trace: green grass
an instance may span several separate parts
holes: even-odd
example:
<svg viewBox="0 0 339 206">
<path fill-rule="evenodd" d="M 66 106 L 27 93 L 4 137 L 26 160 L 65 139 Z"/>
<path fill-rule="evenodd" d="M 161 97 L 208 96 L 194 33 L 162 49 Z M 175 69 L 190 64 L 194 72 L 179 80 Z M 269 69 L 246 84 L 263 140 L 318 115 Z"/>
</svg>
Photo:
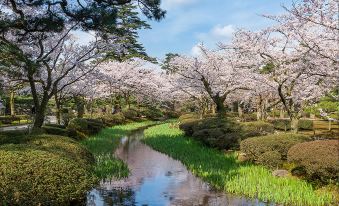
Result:
<svg viewBox="0 0 339 206">
<path fill-rule="evenodd" d="M 82 141 L 81 143 L 94 155 L 96 160 L 96 164 L 94 170 L 95 175 L 99 178 L 104 180 L 108 180 L 114 178 L 123 178 L 128 176 L 129 172 L 128 166 L 124 162 L 119 159 L 115 157 L 114 153 L 118 146 L 119 146 L 120 138 L 129 134 L 134 130 L 154 124 L 156 123 L 152 121 L 145 121 L 143 122 L 131 123 L 124 125 L 120 125 L 109 128 L 105 128 L 96 135 Z"/>
<path fill-rule="evenodd" d="M 315 191 L 311 184 L 305 181 L 291 177 L 287 178 L 280 178 L 272 176 L 271 171 L 261 166 L 237 162 L 235 154 L 225 154 L 214 149 L 208 148 L 193 140 L 185 137 L 182 131 L 177 128 L 175 124 L 163 124 L 146 129 L 144 142 L 153 148 L 159 151 L 167 154 L 175 159 L 180 160 L 194 174 L 198 176 L 218 189 L 252 198 L 257 198 L 262 201 L 272 202 L 287 205 L 329 205 L 333 203 L 333 197 L 330 193 Z"/>
</svg>

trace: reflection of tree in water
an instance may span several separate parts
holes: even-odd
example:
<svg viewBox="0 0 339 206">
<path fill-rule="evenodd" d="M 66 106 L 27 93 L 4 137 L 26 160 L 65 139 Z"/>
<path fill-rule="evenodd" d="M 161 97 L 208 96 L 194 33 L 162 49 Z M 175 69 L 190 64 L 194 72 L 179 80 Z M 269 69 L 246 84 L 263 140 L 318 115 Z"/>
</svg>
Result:
<svg viewBox="0 0 339 206">
<path fill-rule="evenodd" d="M 103 200 L 103 205 L 108 206 L 115 206 L 119 205 L 123 206 L 127 205 L 129 206 L 136 205 L 135 194 L 135 192 L 131 189 L 124 189 L 114 188 L 116 189 L 109 190 L 101 189 L 97 189 L 99 195 Z M 89 206 L 95 206 L 95 198 L 96 198 L 94 194 L 90 194 L 88 197 L 87 204 Z"/>
</svg>

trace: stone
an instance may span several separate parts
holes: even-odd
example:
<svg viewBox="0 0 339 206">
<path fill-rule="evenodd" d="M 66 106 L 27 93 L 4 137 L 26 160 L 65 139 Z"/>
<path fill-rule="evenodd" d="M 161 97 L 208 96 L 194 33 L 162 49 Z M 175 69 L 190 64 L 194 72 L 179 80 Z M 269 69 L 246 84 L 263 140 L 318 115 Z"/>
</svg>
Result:
<svg viewBox="0 0 339 206">
<path fill-rule="evenodd" d="M 244 162 L 249 160 L 249 159 L 245 153 L 239 153 L 238 155 L 238 159 L 240 162 Z"/>
<path fill-rule="evenodd" d="M 287 177 L 289 174 L 290 173 L 286 170 L 278 169 L 280 170 L 274 170 L 272 173 L 273 176 L 282 177 Z"/>
</svg>

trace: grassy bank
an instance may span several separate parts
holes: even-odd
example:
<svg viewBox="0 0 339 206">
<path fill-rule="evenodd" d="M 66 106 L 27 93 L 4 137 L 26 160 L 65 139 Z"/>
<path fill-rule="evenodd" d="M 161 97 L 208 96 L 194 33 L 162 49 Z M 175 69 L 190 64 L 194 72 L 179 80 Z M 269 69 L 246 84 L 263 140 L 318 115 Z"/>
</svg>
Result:
<svg viewBox="0 0 339 206">
<path fill-rule="evenodd" d="M 281 204 L 292 205 L 329 205 L 333 203 L 333 197 L 329 193 L 317 191 L 307 182 L 293 178 L 279 178 L 272 176 L 270 171 L 264 167 L 250 164 L 241 163 L 237 161 L 234 154 L 225 154 L 219 151 L 205 147 L 193 140 L 185 137 L 182 131 L 177 128 L 174 124 L 163 124 L 146 129 L 144 142 L 153 148 L 159 151 L 167 154 L 174 158 L 179 160 L 186 165 L 188 169 L 198 176 L 218 189 L 224 190 L 228 192 L 246 196 L 252 198 L 257 198 L 263 201 L 273 202 Z"/>
<path fill-rule="evenodd" d="M 96 160 L 96 164 L 94 170 L 95 175 L 100 179 L 104 179 L 121 178 L 128 176 L 129 172 L 127 165 L 113 155 L 115 151 L 119 145 L 120 138 L 127 135 L 134 130 L 154 124 L 156 123 L 152 121 L 143 121 L 145 122 L 128 123 L 130 124 L 114 126 L 110 128 L 106 128 L 102 130 L 96 135 L 84 140 L 81 142 L 94 156 Z"/>
</svg>

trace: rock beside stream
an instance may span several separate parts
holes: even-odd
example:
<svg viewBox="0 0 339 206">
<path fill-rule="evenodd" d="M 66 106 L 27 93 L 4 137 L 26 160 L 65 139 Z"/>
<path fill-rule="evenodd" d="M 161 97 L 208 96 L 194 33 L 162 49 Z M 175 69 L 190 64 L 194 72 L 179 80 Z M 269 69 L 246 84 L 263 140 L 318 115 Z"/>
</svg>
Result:
<svg viewBox="0 0 339 206">
<path fill-rule="evenodd" d="M 278 169 L 280 170 L 274 170 L 272 173 L 273 176 L 280 177 L 287 177 L 289 174 L 290 173 L 286 170 Z"/>
</svg>

